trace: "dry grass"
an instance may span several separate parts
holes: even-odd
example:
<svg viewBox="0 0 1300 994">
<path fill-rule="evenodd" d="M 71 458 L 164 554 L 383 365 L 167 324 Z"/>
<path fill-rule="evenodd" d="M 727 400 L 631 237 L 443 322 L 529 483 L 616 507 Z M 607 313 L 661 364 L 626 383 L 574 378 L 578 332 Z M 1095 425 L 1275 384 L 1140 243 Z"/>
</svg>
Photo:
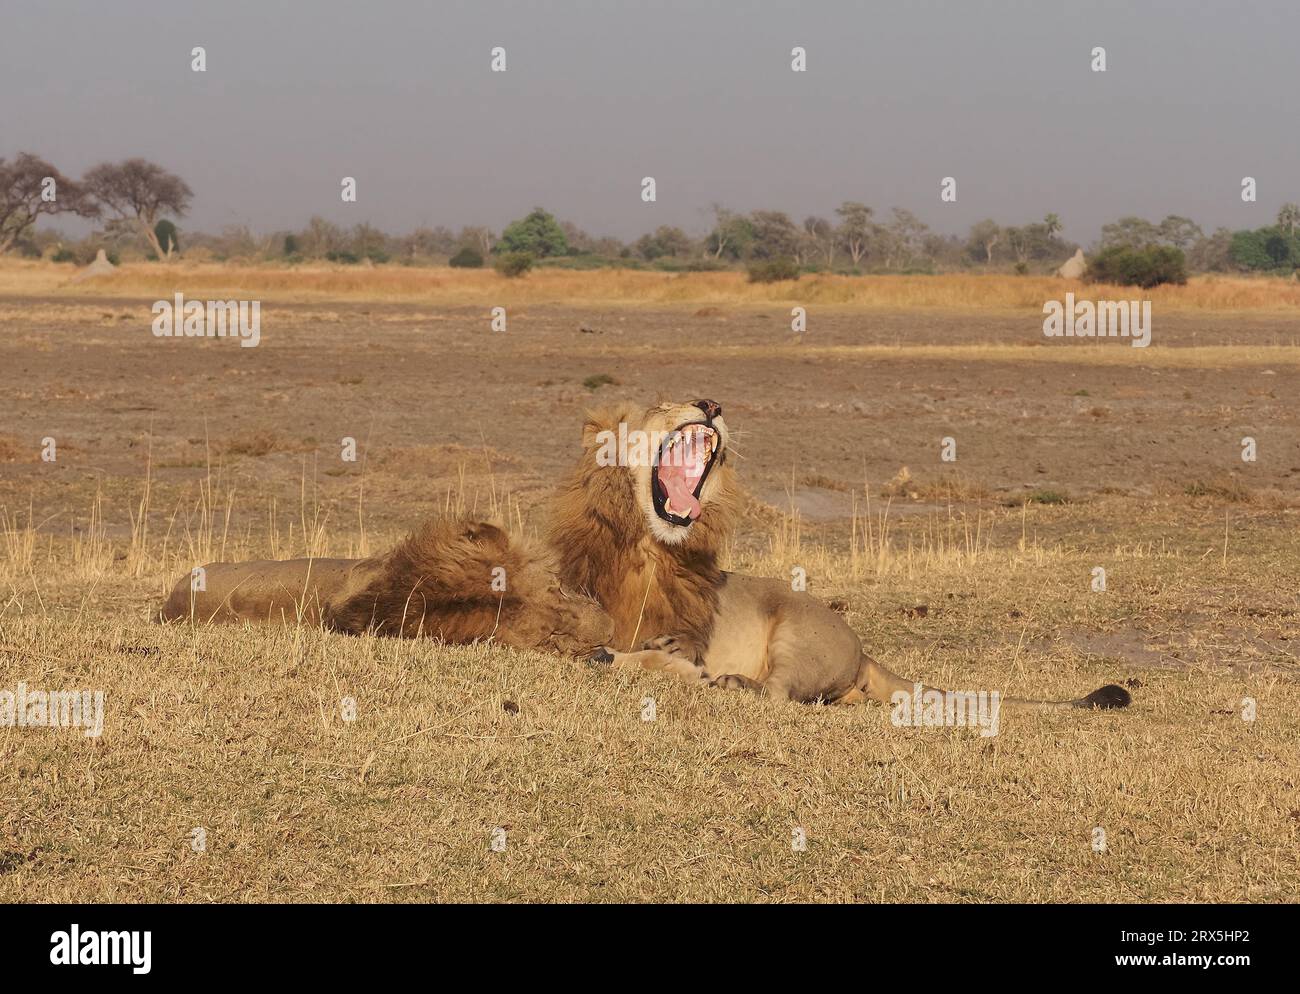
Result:
<svg viewBox="0 0 1300 994">
<path fill-rule="evenodd" d="M 826 344 L 791 345 L 768 314 L 694 316 L 697 308 L 619 313 L 535 308 L 520 334 L 482 342 L 475 316 L 427 307 L 267 307 L 268 340 L 251 354 L 177 349 L 159 364 L 139 299 L 113 307 L 76 296 L 57 304 L 6 303 L 9 385 L 20 412 L 0 448 L 0 688 L 106 690 L 105 734 L 0 727 L 0 901 L 370 901 L 487 900 L 1294 901 L 1300 890 L 1300 680 L 1300 545 L 1294 483 L 1295 355 L 1286 319 L 1242 320 L 1235 345 L 1199 345 L 1234 321 L 1170 320 L 1170 348 L 1030 348 L 1005 342 L 1007 322 L 984 318 L 984 343 L 966 343 L 975 319 L 845 314 L 822 322 Z M 693 388 L 725 391 L 744 479 L 786 510 L 754 501 L 729 553 L 733 568 L 785 578 L 798 566 L 889 668 L 943 685 L 1054 697 L 1130 680 L 1136 702 L 1130 712 L 1004 716 L 999 734 L 893 727 L 884 708 L 790 707 L 505 649 L 339 637 L 308 629 L 163 629 L 145 621 L 151 606 L 192 565 L 217 559 L 370 554 L 429 511 L 493 515 L 535 534 L 540 496 L 571 458 L 586 377 L 609 369 L 637 396 Z M 580 274 L 591 290 L 628 275 L 648 289 L 675 279 L 651 274 Z M 962 468 L 938 463 L 938 439 L 960 430 Z M 335 477 L 342 434 L 357 436 L 364 457 Z M 1236 439 L 1258 434 L 1261 463 L 1238 466 Z M 540 273 L 509 288 L 532 293 L 569 274 Z M 41 464 L 37 441 L 58 433 L 60 463 Z M 1107 592 L 1090 590 L 1095 567 L 1107 570 Z M 1107 852 L 1092 851 L 1094 828 L 1106 830 Z M 343 721 L 344 697 L 357 699 L 357 720 Z M 505 851 L 489 848 L 493 829 L 506 829 Z M 807 852 L 792 851 L 793 829 L 807 833 Z M 1258 702 L 1255 722 L 1241 719 L 1244 698 Z M 413 284 L 438 272 L 392 271 Z M 206 852 L 191 848 L 195 828 L 207 831 Z"/>
<path fill-rule="evenodd" d="M 68 287 L 73 268 L 44 262 L 0 259 L 0 293 L 15 295 L 122 296 L 169 298 L 179 287 L 190 296 L 217 295 L 287 301 L 346 300 L 404 301 L 454 305 L 493 305 L 506 297 L 515 304 L 573 303 L 749 306 L 776 303 L 879 309 L 1041 311 L 1044 301 L 1061 298 L 1068 289 L 1092 299 L 1149 299 L 1158 310 L 1285 311 L 1300 307 L 1300 282 L 1293 279 L 1215 276 L 1194 277 L 1185 287 L 1165 286 L 1146 291 L 1102 284 L 1088 285 L 1048 277 L 966 274 L 931 276 L 806 276 L 796 282 L 757 286 L 739 272 L 673 274 L 626 270 L 536 270 L 525 279 L 507 280 L 494 271 L 441 268 L 253 265 L 206 263 L 126 264 L 116 274 Z"/>
<path fill-rule="evenodd" d="M 697 900 L 976 901 L 1293 901 L 1299 881 L 1300 790 L 1295 775 L 1300 694 L 1280 631 L 1296 634 L 1290 582 L 1300 567 L 1294 522 L 1278 517 L 1238 523 L 1221 551 L 1221 511 L 1115 501 L 1099 509 L 1032 507 L 898 518 L 885 503 L 863 501 L 850 529 L 810 534 L 794 516 L 741 540 L 759 552 L 738 553 L 734 566 L 778 576 L 801 564 L 815 593 L 837 601 L 886 665 L 945 684 L 1050 696 L 1131 678 L 1137 703 L 1129 713 L 1004 717 L 999 735 L 892 727 L 885 709 L 785 706 L 488 646 L 465 647 L 335 636 L 314 630 L 157 628 L 141 620 L 151 597 L 191 560 L 160 534 L 149 540 L 144 570 L 134 568 L 142 540 L 108 541 L 102 520 L 66 539 L 45 541 L 27 520 L 6 516 L 0 625 L 0 687 L 107 689 L 106 731 L 94 741 L 70 730 L 0 730 L 0 900 L 153 901 Z M 356 532 L 314 525 L 309 503 L 296 541 L 327 553 L 355 544 Z M 223 516 L 210 508 L 199 516 L 190 546 L 220 546 Z M 1107 595 L 1089 591 L 1090 569 L 1101 563 L 1112 577 Z M 1244 697 L 1259 702 L 1254 723 L 1239 717 Z M 1129 656 L 1140 651 L 1169 661 L 1153 669 Z M 357 720 L 342 719 L 342 699 L 357 700 Z M 1106 830 L 1107 852 L 1091 849 L 1096 827 Z M 194 828 L 206 830 L 206 852 L 191 848 Z M 505 851 L 490 849 L 495 828 L 506 830 Z M 794 829 L 807 834 L 807 851 L 792 851 Z M 656 720 L 643 721 L 646 697 L 655 699 Z M 257 544 L 300 551 L 263 534 Z"/>
</svg>

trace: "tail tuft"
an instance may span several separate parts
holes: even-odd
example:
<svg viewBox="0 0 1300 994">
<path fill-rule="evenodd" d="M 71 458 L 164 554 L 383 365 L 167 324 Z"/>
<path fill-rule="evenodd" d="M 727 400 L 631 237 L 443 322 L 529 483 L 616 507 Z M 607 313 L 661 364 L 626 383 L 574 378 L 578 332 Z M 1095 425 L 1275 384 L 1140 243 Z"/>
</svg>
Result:
<svg viewBox="0 0 1300 994">
<path fill-rule="evenodd" d="M 1075 706 L 1081 708 L 1113 709 L 1127 707 L 1131 702 L 1131 696 L 1128 691 L 1116 685 L 1110 684 L 1102 687 L 1083 698 L 1074 702 Z"/>
</svg>

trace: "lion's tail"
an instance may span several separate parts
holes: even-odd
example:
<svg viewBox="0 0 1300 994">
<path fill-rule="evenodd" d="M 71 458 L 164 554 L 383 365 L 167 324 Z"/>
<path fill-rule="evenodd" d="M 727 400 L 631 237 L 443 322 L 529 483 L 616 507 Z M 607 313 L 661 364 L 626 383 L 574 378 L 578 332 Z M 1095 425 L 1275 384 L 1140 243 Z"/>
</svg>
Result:
<svg viewBox="0 0 1300 994">
<path fill-rule="evenodd" d="M 1000 706 L 1018 710 L 1051 710 L 1081 708 L 1112 709 L 1128 707 L 1132 697 L 1124 688 L 1110 683 L 1081 698 L 1059 701 L 1050 701 L 1011 697 L 1000 697 Z M 857 688 L 864 697 L 886 704 L 892 703 L 894 694 L 902 692 L 910 697 L 917 691 L 918 683 L 907 680 L 890 671 L 864 653 L 860 665 Z M 945 695 L 953 693 L 920 684 L 920 693 L 936 690 Z"/>
</svg>

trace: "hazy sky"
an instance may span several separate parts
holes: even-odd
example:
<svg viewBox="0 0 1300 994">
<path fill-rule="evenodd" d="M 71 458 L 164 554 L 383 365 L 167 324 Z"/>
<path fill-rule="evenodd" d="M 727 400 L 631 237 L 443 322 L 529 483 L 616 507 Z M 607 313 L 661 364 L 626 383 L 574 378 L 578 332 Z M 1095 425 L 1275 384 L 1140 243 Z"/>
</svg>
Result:
<svg viewBox="0 0 1300 994">
<path fill-rule="evenodd" d="M 706 231 L 709 203 L 827 215 L 844 199 L 910 208 L 940 232 L 961 232 L 981 217 L 1017 224 L 1058 211 L 1068 237 L 1087 243 L 1116 216 L 1186 214 L 1208 228 L 1270 224 L 1281 202 L 1300 199 L 1300 5 L 1290 2 L 856 2 L 852 0 L 515 2 L 189 0 L 0 0 L 0 156 L 32 150 L 73 176 L 98 161 L 142 155 L 183 176 L 196 192 L 185 226 L 213 231 L 240 222 L 260 231 L 303 226 L 313 213 L 344 224 L 367 220 L 395 234 L 433 224 L 501 226 L 538 204 L 594 233 L 631 237 L 666 223 Z M 1243 204 L 1239 184 L 1249 174 L 1259 181 L 1259 203 Z M 358 203 L 340 202 L 341 177 L 357 177 Z M 956 176 L 958 202 L 940 204 L 939 182 Z M 640 179 L 657 178 L 658 203 L 640 201 Z M 506 47 L 508 72 L 490 72 L 490 50 Z M 808 72 L 791 72 L 791 48 L 807 48 Z M 206 47 L 207 73 L 190 71 L 192 47 Z M 1106 47 L 1108 71 L 1091 72 L 1091 48 Z"/>
</svg>

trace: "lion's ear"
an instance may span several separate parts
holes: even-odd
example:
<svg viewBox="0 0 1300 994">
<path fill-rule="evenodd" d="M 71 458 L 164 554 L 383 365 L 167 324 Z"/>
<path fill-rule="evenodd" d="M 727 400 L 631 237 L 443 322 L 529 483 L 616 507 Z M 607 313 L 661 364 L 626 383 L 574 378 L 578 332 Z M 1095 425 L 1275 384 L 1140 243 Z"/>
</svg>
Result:
<svg viewBox="0 0 1300 994">
<path fill-rule="evenodd" d="M 601 434 L 605 432 L 612 432 L 617 436 L 619 423 L 627 423 L 629 431 L 638 419 L 635 410 L 632 405 L 625 403 L 615 408 L 596 410 L 590 409 L 586 411 L 582 437 L 582 443 L 585 450 L 594 447 L 602 442 Z"/>
<path fill-rule="evenodd" d="M 588 409 L 585 413 L 585 418 L 582 433 L 582 444 L 584 449 L 589 449 L 599 444 L 599 437 L 602 432 L 609 430 L 618 423 L 618 416 L 609 410 Z"/>
</svg>

